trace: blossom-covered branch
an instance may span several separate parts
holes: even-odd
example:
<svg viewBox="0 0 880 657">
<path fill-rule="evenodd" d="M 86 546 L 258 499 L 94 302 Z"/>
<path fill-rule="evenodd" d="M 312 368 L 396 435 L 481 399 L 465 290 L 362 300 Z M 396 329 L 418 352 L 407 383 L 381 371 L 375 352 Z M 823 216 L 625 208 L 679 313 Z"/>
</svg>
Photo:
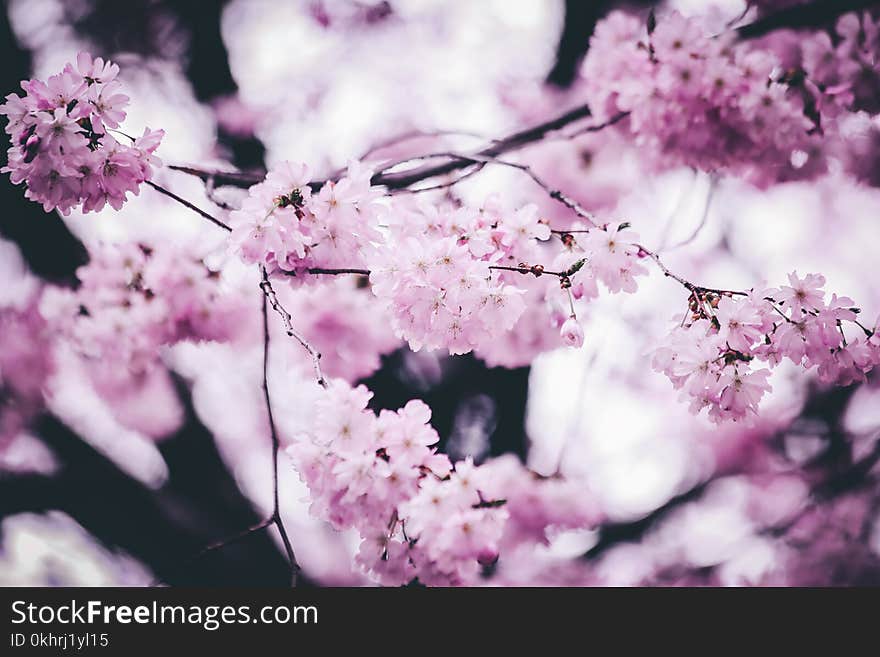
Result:
<svg viewBox="0 0 880 657">
<path fill-rule="evenodd" d="M 47 82 L 26 81 L 24 98 L 10 94 L 3 108 L 12 142 L 8 170 L 46 210 L 117 208 L 144 182 L 227 232 L 226 252 L 259 276 L 262 316 L 262 390 L 271 438 L 273 502 L 268 520 L 205 549 L 210 552 L 272 526 L 277 526 L 295 583 L 298 565 L 281 513 L 278 459 L 282 444 L 270 393 L 270 307 L 281 319 L 284 331 L 304 348 L 320 387 L 288 450 L 312 496 L 312 512 L 338 529 L 352 529 L 362 540 L 357 562 L 379 583 L 474 584 L 495 570 L 502 555 L 533 552 L 555 532 L 592 530 L 605 520 L 586 480 L 539 476 L 511 457 L 476 464 L 441 454 L 428 405 L 414 399 L 395 412 L 369 410 L 370 391 L 350 383 L 378 369 L 379 358 L 406 343 L 413 350 L 442 350 L 454 355 L 473 352 L 491 366 L 521 367 L 542 352 L 585 344 L 584 318 L 602 286 L 608 294 L 635 293 L 650 264 L 683 288 L 684 311 L 655 349 L 652 364 L 684 394 L 695 415 L 705 408 L 716 423 L 756 417 L 772 369 L 786 358 L 831 385 L 862 381 L 880 362 L 880 334 L 850 298 L 826 295 L 823 275 L 790 273 L 787 286 L 741 290 L 706 287 L 667 267 L 660 249 L 647 249 L 629 221 L 603 218 L 602 204 L 582 204 L 532 165 L 509 156 L 526 146 L 591 134 L 636 143 L 650 171 L 684 164 L 720 175 L 733 174 L 762 186 L 817 176 L 835 161 L 846 171 L 854 159 L 834 118 L 868 108 L 880 33 L 873 14 L 845 16 L 835 27 L 837 39 L 818 37 L 787 67 L 767 43 L 737 41 L 735 32 L 713 35 L 704 22 L 671 12 L 649 20 L 615 11 L 597 26 L 575 109 L 465 153 L 445 151 L 391 163 L 375 172 L 357 161 L 326 180 L 315 180 L 306 163 L 280 162 L 263 177 L 171 167 L 204 180 L 210 196 L 217 184 L 248 187 L 237 207 L 221 201 L 222 219 L 151 180 L 160 133 L 149 132 L 125 145 L 116 141 L 126 97 L 118 91 L 115 66 L 83 55 Z M 156 375 L 172 347 L 183 341 L 253 340 L 254 299 L 236 294 L 202 255 L 141 243 L 96 246 L 75 290 L 49 287 L 40 293 L 40 313 L 73 361 L 89 370 L 107 396 Z M 519 171 L 573 216 L 554 229 L 534 204 L 512 206 L 498 194 L 469 204 L 441 191 L 494 165 Z M 362 355 L 339 377 L 331 357 L 325 377 L 321 356 L 352 334 Z"/>
</svg>

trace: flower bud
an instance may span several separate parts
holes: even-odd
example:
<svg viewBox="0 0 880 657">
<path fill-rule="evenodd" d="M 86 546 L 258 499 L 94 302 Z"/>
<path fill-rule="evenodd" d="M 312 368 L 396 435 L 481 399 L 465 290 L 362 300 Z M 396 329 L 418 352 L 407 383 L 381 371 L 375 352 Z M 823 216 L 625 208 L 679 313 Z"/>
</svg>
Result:
<svg viewBox="0 0 880 657">
<path fill-rule="evenodd" d="M 490 566 L 497 562 L 499 555 L 498 550 L 488 546 L 486 546 L 481 550 L 477 556 L 477 560 L 479 564 L 485 567 Z"/>
<path fill-rule="evenodd" d="M 582 328 L 573 314 L 562 325 L 560 332 L 564 342 L 569 346 L 579 348 L 583 345 L 584 339 L 584 333 Z"/>
</svg>

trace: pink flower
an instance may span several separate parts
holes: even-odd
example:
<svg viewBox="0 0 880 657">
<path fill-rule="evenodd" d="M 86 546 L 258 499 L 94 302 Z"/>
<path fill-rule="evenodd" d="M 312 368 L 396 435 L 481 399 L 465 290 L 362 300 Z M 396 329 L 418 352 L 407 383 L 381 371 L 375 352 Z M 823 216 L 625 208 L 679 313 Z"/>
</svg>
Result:
<svg viewBox="0 0 880 657">
<path fill-rule="evenodd" d="M 798 277 L 797 272 L 793 272 L 788 275 L 789 286 L 781 286 L 778 301 L 791 309 L 793 318 L 797 318 L 800 314 L 824 308 L 824 292 L 821 288 L 825 285 L 825 277 L 819 274 L 808 274 L 802 279 Z"/>
<path fill-rule="evenodd" d="M 550 238 L 550 227 L 539 219 L 537 206 L 530 204 L 523 207 L 510 214 L 504 216 L 500 227 L 502 232 L 501 243 L 507 247 L 515 247 L 520 241 L 539 240 L 546 240 Z"/>
<path fill-rule="evenodd" d="M 98 132 L 104 132 L 105 127 L 118 128 L 120 124 L 125 118 L 126 114 L 121 108 L 126 106 L 129 100 L 128 96 L 120 92 L 122 85 L 118 82 L 113 82 L 105 85 L 93 85 L 88 92 L 88 102 L 92 107 L 91 121 L 93 129 Z"/>
<path fill-rule="evenodd" d="M 226 341 L 236 336 L 243 321 L 244 306 L 236 296 L 221 293 L 221 280 L 199 259 L 172 248 L 154 249 L 138 244 L 104 245 L 92 249 L 90 262 L 76 271 L 80 284 L 76 289 L 47 287 L 40 302 L 40 311 L 56 334 L 61 336 L 82 356 L 99 368 L 114 372 L 142 373 L 157 364 L 162 346 L 184 341 Z"/>
<path fill-rule="evenodd" d="M 726 368 L 718 382 L 718 387 L 721 391 L 718 407 L 719 411 L 715 417 L 738 419 L 742 418 L 749 414 L 757 414 L 758 404 L 765 392 L 770 392 L 773 388 L 766 382 L 771 372 L 766 369 L 748 372 L 742 372 L 737 368 Z"/>
<path fill-rule="evenodd" d="M 789 86 L 772 79 L 770 74 L 780 65 L 773 55 L 746 42 L 734 43 L 730 31 L 719 33 L 697 17 L 686 18 L 674 10 L 658 16 L 655 31 L 648 36 L 643 18 L 615 10 L 597 24 L 581 71 L 587 102 L 597 115 L 607 119 L 626 111 L 629 115 L 616 129 L 629 132 L 654 167 L 660 169 L 684 164 L 704 170 L 730 170 L 763 186 L 788 177 L 815 175 L 825 169 L 825 160 L 815 123 L 803 114 L 803 97 L 790 91 Z M 809 165 L 793 166 L 790 155 L 795 151 L 811 153 Z M 817 88 L 816 103 L 826 98 Z"/>
<path fill-rule="evenodd" d="M 597 279 L 603 282 L 612 293 L 623 291 L 630 293 L 637 291 L 636 275 L 643 275 L 648 272 L 638 261 L 638 234 L 628 229 L 625 223 L 612 223 L 605 227 L 591 230 L 578 241 L 587 257 L 588 266 Z"/>
<path fill-rule="evenodd" d="M 119 71 L 119 67 L 108 61 L 105 62 L 101 57 L 92 58 L 90 54 L 86 52 L 80 52 L 77 56 L 75 70 L 73 64 L 68 64 L 65 70 L 70 72 L 74 72 L 81 76 L 87 84 L 108 84 L 114 81 Z"/>
<path fill-rule="evenodd" d="M 744 353 L 748 353 L 754 343 L 758 342 L 762 336 L 763 317 L 755 303 L 750 300 L 735 300 L 729 297 L 721 297 L 715 316 L 720 326 L 719 335 L 720 339 L 728 344 L 731 348 Z M 766 306 L 766 301 L 760 305 Z"/>
<path fill-rule="evenodd" d="M 2 170 L 10 173 L 13 184 L 25 183 L 27 197 L 42 204 L 47 213 L 55 208 L 65 215 L 80 205 L 83 212 L 98 211 L 108 203 L 116 209 L 121 208 L 129 192 L 137 194 L 141 183 L 151 178 L 152 170 L 159 162 L 154 153 L 164 133 L 146 130 L 144 135 L 133 144 L 121 143 L 106 131 L 107 127 L 116 128 L 125 117 L 124 107 L 129 100 L 115 79 L 119 67 L 81 52 L 75 66 L 68 64 L 62 72 L 49 78 L 47 84 L 33 79 L 22 83 L 26 97 L 8 96 L 0 111 L 10 118 L 6 129 L 14 142 L 8 153 L 8 165 Z"/>
<path fill-rule="evenodd" d="M 802 279 L 795 273 L 788 275 L 790 285 L 776 290 L 753 290 L 748 295 L 721 296 L 715 309 L 704 301 L 694 313 L 698 318 L 682 318 L 653 356 L 653 368 L 666 374 L 674 385 L 692 398 L 691 410 L 696 413 L 707 406 L 712 420 L 740 419 L 756 413 L 758 402 L 769 387 L 766 381 L 769 369 L 751 369 L 757 359 L 776 367 L 784 357 L 808 369 L 816 366 L 819 380 L 846 384 L 864 379 L 865 375 L 878 364 L 878 349 L 870 343 L 873 333 L 866 341 L 846 336 L 845 325 L 856 322 L 857 311 L 851 298 L 833 295 L 828 306 L 824 302 L 824 276 L 811 274 Z"/>
<path fill-rule="evenodd" d="M 583 345 L 584 339 L 584 331 L 574 315 L 572 315 L 564 322 L 560 330 L 560 334 L 567 345 L 573 347 L 579 348 Z"/>
<path fill-rule="evenodd" d="M 429 424 L 430 408 L 415 399 L 396 412 L 384 410 L 377 416 L 365 407 L 372 393 L 363 387 L 353 388 L 335 379 L 316 404 L 309 428 L 287 450 L 311 494 L 313 514 L 330 522 L 336 529 L 356 529 L 362 540 L 356 561 L 374 580 L 387 585 L 400 585 L 416 579 L 425 585 L 466 585 L 479 583 L 483 569 L 503 557 L 505 550 L 515 553 L 519 547 L 547 544 L 548 534 L 553 528 L 591 528 L 599 518 L 594 502 L 572 483 L 534 477 L 517 459 L 504 458 L 477 466 L 469 459 L 458 462 L 450 473 L 449 460 L 431 447 L 440 439 Z"/>
<path fill-rule="evenodd" d="M 293 275 L 288 279 L 293 283 L 315 282 L 315 277 L 307 275 L 310 268 L 364 268 L 364 251 L 372 240 L 378 239 L 377 229 L 379 208 L 375 202 L 378 192 L 369 186 L 370 172 L 352 164 L 351 174 L 336 182 L 325 183 L 317 195 L 313 195 L 309 183 L 309 171 L 306 165 L 285 161 L 271 169 L 263 182 L 251 187 L 240 209 L 230 213 L 230 224 L 233 229 L 230 248 L 247 262 L 263 264 L 271 273 L 282 271 Z"/>
<path fill-rule="evenodd" d="M 377 297 L 383 300 L 392 316 L 396 332 L 410 343 L 411 348 L 446 348 L 452 353 L 465 353 L 493 339 L 513 326 L 524 310 L 521 290 L 493 279 L 488 263 L 476 259 L 465 244 L 454 238 L 432 239 L 423 235 L 408 237 L 402 245 L 387 244 L 377 250 L 370 263 L 372 288 Z"/>
</svg>

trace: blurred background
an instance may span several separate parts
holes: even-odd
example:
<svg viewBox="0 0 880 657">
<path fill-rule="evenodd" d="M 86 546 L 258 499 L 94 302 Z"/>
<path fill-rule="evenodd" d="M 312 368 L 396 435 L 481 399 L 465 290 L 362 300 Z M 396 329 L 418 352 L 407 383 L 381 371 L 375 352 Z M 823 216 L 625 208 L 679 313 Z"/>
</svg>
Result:
<svg viewBox="0 0 880 657">
<path fill-rule="evenodd" d="M 514 454 L 539 473 L 578 476 L 596 497 L 609 521 L 596 531 L 562 533 L 544 550 L 498 574 L 494 584 L 880 585 L 880 488 L 877 484 L 880 391 L 876 382 L 826 390 L 795 368 L 779 367 L 757 424 L 716 426 L 689 414 L 664 376 L 651 372 L 646 355 L 684 302 L 679 288 L 652 274 L 637 295 L 602 297 L 589 307 L 584 350 L 550 349 L 524 367 L 496 367 L 490 356 L 451 357 L 393 348 L 363 380 L 374 393 L 373 407 L 396 409 L 415 396 L 428 402 L 445 451 L 457 458 Z M 742 0 L 664 3 L 561 0 L 363 0 L 206 0 L 192 3 L 167 0 L 7 0 L 0 13 L 3 95 L 17 90 L 20 79 L 51 75 L 83 49 L 118 62 L 131 102 L 124 128 L 132 135 L 149 126 L 167 131 L 159 154 L 166 163 L 259 170 L 285 159 L 308 161 L 319 178 L 400 133 L 450 131 L 458 136 L 416 138 L 388 151 L 401 158 L 445 146 L 468 147 L 577 106 L 580 65 L 596 21 L 617 6 L 645 12 L 652 5 L 714 15 L 721 24 L 744 13 Z M 202 547 L 260 521 L 270 507 L 270 451 L 261 408 L 259 346 L 208 345 L 179 345 L 164 357 L 166 373 L 112 408 L 71 364 L 60 367 L 43 402 L 27 413 L 22 400 L 3 396 L 5 414 L 23 416 L 5 429 L 0 455 L 0 585 L 284 584 L 288 571 L 275 534 L 262 532 L 193 562 Z M 606 133 L 532 146 L 520 157 L 593 211 L 630 220 L 648 244 L 662 248 L 668 266 L 706 284 L 736 289 L 783 281 L 787 271 L 822 271 L 830 289 L 857 299 L 872 320 L 880 311 L 880 278 L 876 276 L 880 191 L 836 175 L 761 189 L 687 169 L 654 174 L 643 169 L 634 144 Z M 186 209 L 147 189 L 118 211 L 66 217 L 47 215 L 4 178 L 0 186 L 0 308 L 11 308 L 40 284 L 71 285 L 90 245 L 99 241 L 163 240 L 213 253 L 224 238 Z M 366 582 L 350 563 L 358 541 L 309 517 L 305 490 L 291 467 L 282 467 L 283 511 L 307 585 L 358 585 Z M 456 185 L 457 199 L 478 202 L 495 191 L 513 203 L 535 201 L 552 221 L 564 213 L 501 167 Z M 283 434 L 293 435 L 314 392 L 296 348 L 281 345 L 285 394 L 277 401 Z M 155 180 L 203 206 L 237 201 L 234 190 L 208 190 L 195 178 L 163 169 Z M 339 347 L 339 359 L 358 350 L 356 334 Z"/>
</svg>

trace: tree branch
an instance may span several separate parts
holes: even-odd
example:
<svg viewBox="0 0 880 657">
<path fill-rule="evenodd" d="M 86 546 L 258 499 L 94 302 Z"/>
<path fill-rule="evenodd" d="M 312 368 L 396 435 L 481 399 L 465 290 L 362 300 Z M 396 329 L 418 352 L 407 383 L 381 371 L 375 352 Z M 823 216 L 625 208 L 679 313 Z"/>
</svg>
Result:
<svg viewBox="0 0 880 657">
<path fill-rule="evenodd" d="M 330 275 L 351 274 L 369 276 L 371 272 L 367 269 L 351 268 L 309 268 L 307 273 L 318 275 Z"/>
<path fill-rule="evenodd" d="M 287 335 L 296 339 L 311 357 L 317 382 L 320 386 L 327 388 L 327 383 L 323 375 L 320 363 L 321 355 L 306 339 L 293 328 L 291 314 L 282 306 L 272 285 L 266 268 L 261 266 L 261 274 L 262 278 L 260 286 L 265 298 L 271 305 L 273 309 L 282 319 Z M 336 270 L 324 269 L 316 269 L 314 273 L 335 274 L 369 274 L 367 270 L 351 269 L 340 269 Z"/>
<path fill-rule="evenodd" d="M 227 231 L 231 232 L 232 228 L 226 224 L 187 200 L 147 179 L 146 184 L 163 194 L 169 197 L 193 211 L 217 226 Z"/>
<path fill-rule="evenodd" d="M 517 150 L 529 144 L 540 141 L 548 134 L 591 116 L 589 106 L 581 105 L 555 118 L 514 133 L 502 139 L 496 140 L 473 155 L 480 157 L 493 158 Z M 453 172 L 470 164 L 471 160 L 464 160 L 457 157 L 441 163 L 426 165 L 410 171 L 388 173 L 387 170 L 403 163 L 399 162 L 386 167 L 386 171 L 380 172 L 373 176 L 371 183 L 377 186 L 384 186 L 391 190 L 402 189 L 424 180 Z M 216 185 L 248 187 L 263 180 L 265 174 L 237 172 L 208 171 L 189 166 L 169 165 L 170 169 L 198 177 L 206 182 L 211 181 Z M 323 185 L 323 181 L 311 183 L 313 187 Z M 601 129 L 598 125 L 593 130 Z"/>
<path fill-rule="evenodd" d="M 263 343 L 262 383 L 269 424 L 272 443 L 272 472 L 273 494 L 273 508 L 270 524 L 274 523 L 279 531 L 290 566 L 291 586 L 296 586 L 299 567 L 289 538 L 280 513 L 279 492 L 278 459 L 280 444 L 271 404 L 268 382 L 268 371 L 270 338 L 268 320 L 268 295 L 262 294 Z"/>
<path fill-rule="evenodd" d="M 448 164 L 463 166 L 495 164 L 515 169 L 529 176 L 548 196 L 571 210 L 588 224 L 590 228 L 570 231 L 551 230 L 551 233 L 559 235 L 564 239 L 574 233 L 585 233 L 601 227 L 594 215 L 560 190 L 553 188 L 534 172 L 529 165 L 500 159 L 494 156 L 476 154 L 467 155 L 451 152 L 441 152 L 409 159 L 405 161 L 437 157 L 449 158 Z M 266 268 L 261 266 L 262 278 L 260 286 L 273 308 L 283 320 L 288 335 L 296 339 L 311 355 L 318 385 L 327 387 L 320 366 L 321 354 L 301 335 L 293 328 L 291 315 L 283 308 L 271 284 Z M 649 257 L 667 277 L 672 278 L 694 294 L 711 293 L 726 295 L 746 296 L 747 292 L 719 289 L 696 285 L 667 268 L 656 253 L 637 243 L 640 257 Z M 554 275 L 565 281 L 581 267 L 565 272 L 546 271 L 541 265 L 511 267 L 492 266 L 488 269 L 515 271 L 539 276 L 543 274 Z M 311 268 L 307 270 L 310 274 L 331 275 L 352 274 L 370 276 L 370 270 L 359 268 Z M 229 227 L 176 194 L 153 185 L 162 192 L 228 231 Z M 621 120 L 624 115 L 619 115 L 604 125 Z M 208 174 L 208 184 L 213 184 L 213 174 Z M 385 176 L 385 171 L 380 171 L 377 176 Z"/>
<path fill-rule="evenodd" d="M 779 29 L 794 29 L 825 26 L 841 15 L 851 12 L 878 6 L 877 0 L 818 0 L 807 5 L 799 4 L 784 9 L 740 27 L 735 30 L 740 38 L 745 39 L 757 38 Z"/>
<path fill-rule="evenodd" d="M 735 29 L 738 37 L 744 40 L 762 36 L 778 29 L 823 26 L 842 14 L 878 5 L 877 0 L 819 0 L 807 5 L 798 5 L 777 12 Z M 590 108 L 584 104 L 545 122 L 526 128 L 494 141 L 472 156 L 486 158 L 496 158 L 542 140 L 549 134 L 592 116 Z M 455 158 L 440 163 L 427 165 L 408 171 L 389 173 L 388 169 L 397 166 L 403 162 L 394 164 L 373 176 L 371 183 L 377 186 L 384 186 L 390 190 L 405 189 L 421 181 L 451 173 L 470 165 L 474 161 Z M 246 188 L 263 180 L 265 172 L 213 171 L 183 165 L 169 165 L 170 169 L 198 177 L 206 183 Z M 579 129 L 563 137 L 572 138 L 587 132 L 595 132 L 623 120 L 629 113 L 621 113 L 602 123 Z M 309 184 L 314 188 L 319 188 L 325 181 L 317 181 Z"/>
<path fill-rule="evenodd" d="M 641 519 L 629 522 L 607 524 L 601 527 L 599 539 L 596 544 L 583 554 L 583 558 L 594 559 L 614 547 L 623 543 L 641 541 L 650 529 L 656 526 L 664 520 L 676 509 L 686 504 L 697 501 L 703 494 L 711 483 L 717 479 L 717 475 L 674 497 Z M 783 536 L 808 511 L 815 508 L 815 504 L 829 501 L 864 484 L 873 467 L 880 461 L 880 439 L 871 452 L 861 460 L 851 463 L 849 467 L 830 476 L 813 488 L 811 494 L 814 504 L 808 504 L 790 520 L 780 527 L 773 528 L 765 533 L 775 536 Z"/>
<path fill-rule="evenodd" d="M 532 127 L 521 130 L 495 142 L 474 154 L 477 158 L 496 158 L 501 155 L 517 150 L 525 146 L 542 140 L 550 133 L 591 116 L 591 111 L 588 106 L 582 105 L 555 118 Z M 382 185 L 390 190 L 403 189 L 422 181 L 453 172 L 476 160 L 454 157 L 445 162 L 426 165 L 410 171 L 391 173 L 386 171 L 401 163 L 387 167 L 385 171 L 377 173 L 371 181 L 374 185 Z"/>
<path fill-rule="evenodd" d="M 265 177 L 265 172 L 255 173 L 230 171 L 206 170 L 191 166 L 177 165 L 166 165 L 169 169 L 197 177 L 206 183 L 211 182 L 216 186 L 226 186 L 247 188 L 262 181 Z"/>
<path fill-rule="evenodd" d="M 186 567 L 195 564 L 204 557 L 214 552 L 239 542 L 265 529 L 274 523 L 274 518 L 271 517 L 233 535 L 217 541 L 208 545 L 190 558 L 177 566 L 176 570 L 181 571 Z M 167 579 L 163 578 L 157 578 L 151 584 L 152 588 L 169 583 Z"/>
</svg>

